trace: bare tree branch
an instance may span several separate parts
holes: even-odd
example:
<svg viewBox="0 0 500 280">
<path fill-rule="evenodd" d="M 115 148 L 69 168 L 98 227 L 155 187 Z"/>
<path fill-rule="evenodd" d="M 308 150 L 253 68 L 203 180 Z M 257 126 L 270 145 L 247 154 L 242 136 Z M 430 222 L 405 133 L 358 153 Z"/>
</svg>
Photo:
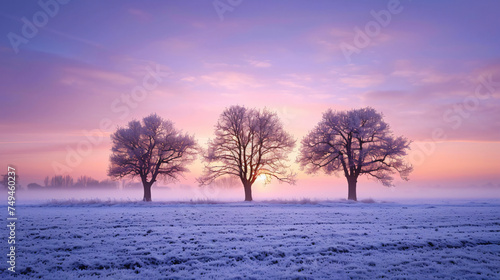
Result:
<svg viewBox="0 0 500 280">
<path fill-rule="evenodd" d="M 150 190 L 151 186 L 158 180 L 177 180 L 183 173 L 189 170 L 185 167 L 196 158 L 198 148 L 193 136 L 187 134 L 183 134 L 179 131 L 175 129 L 171 121 L 165 120 L 155 114 L 153 114 L 142 119 L 142 123 L 136 120 L 129 122 L 128 126 L 124 128 L 118 128 L 116 132 L 111 136 L 113 144 L 110 159 L 110 166 L 108 172 L 108 176 L 115 178 L 132 177 L 139 177 L 143 184 L 145 191 L 144 201 L 151 201 Z"/>
<path fill-rule="evenodd" d="M 215 139 L 209 141 L 207 150 L 203 157 L 206 164 L 204 173 L 198 180 L 201 186 L 213 183 L 217 178 L 225 176 L 238 176 L 245 188 L 250 189 L 258 176 L 264 174 L 268 178 L 274 178 L 282 182 L 294 183 L 295 175 L 285 161 L 288 155 L 295 146 L 295 140 L 284 129 L 276 114 L 265 109 L 261 111 L 240 106 L 233 106 L 226 109 L 221 115 L 215 127 Z M 251 200 L 251 192 L 249 191 L 250 197 L 246 196 L 246 200 Z"/>
<path fill-rule="evenodd" d="M 403 137 L 394 137 L 387 124 L 383 121 L 382 116 L 370 107 L 361 109 L 344 112 L 334 112 L 330 110 L 324 113 L 323 118 L 317 126 L 302 140 L 300 154 L 297 161 L 307 173 L 315 173 L 323 169 L 327 174 L 336 173 L 342 170 L 349 182 L 354 184 L 354 190 L 358 176 L 365 174 L 379 181 L 386 186 L 391 186 L 394 179 L 392 175 L 397 172 L 405 181 L 413 169 L 411 165 L 404 160 L 411 142 Z"/>
</svg>

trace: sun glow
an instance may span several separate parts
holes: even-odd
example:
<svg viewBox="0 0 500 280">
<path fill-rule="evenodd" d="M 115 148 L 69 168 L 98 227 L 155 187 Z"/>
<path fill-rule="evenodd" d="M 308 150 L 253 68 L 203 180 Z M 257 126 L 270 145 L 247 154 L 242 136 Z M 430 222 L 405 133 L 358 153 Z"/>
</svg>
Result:
<svg viewBox="0 0 500 280">
<path fill-rule="evenodd" d="M 263 173 L 259 175 L 258 176 L 255 182 L 260 184 L 265 185 L 269 184 L 271 180 L 271 176 L 268 174 Z"/>
<path fill-rule="evenodd" d="M 267 179 L 267 175 L 265 174 L 261 174 L 257 177 L 256 181 L 259 182 L 260 182 L 264 183 Z"/>
</svg>

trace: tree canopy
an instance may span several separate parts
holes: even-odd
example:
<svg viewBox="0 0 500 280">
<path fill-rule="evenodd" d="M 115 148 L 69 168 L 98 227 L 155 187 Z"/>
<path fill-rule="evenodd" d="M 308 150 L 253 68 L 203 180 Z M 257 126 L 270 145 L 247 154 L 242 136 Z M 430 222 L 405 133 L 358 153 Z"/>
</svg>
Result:
<svg viewBox="0 0 500 280">
<path fill-rule="evenodd" d="M 114 178 L 122 178 L 126 176 L 133 177 L 139 177 L 144 187 L 144 201 L 151 201 L 151 186 L 158 180 L 177 180 L 179 176 L 188 171 L 186 166 L 196 158 L 197 150 L 197 145 L 193 137 L 176 129 L 171 121 L 163 119 L 155 114 L 143 118 L 142 122 L 136 120 L 129 122 L 127 127 L 120 128 L 111 136 L 113 144 L 108 175 Z"/>
<path fill-rule="evenodd" d="M 301 142 L 300 154 L 297 160 L 307 173 L 315 173 L 322 169 L 326 174 L 341 172 L 348 179 L 349 190 L 348 199 L 356 200 L 356 185 L 359 175 L 366 175 L 380 181 L 383 185 L 391 186 L 394 178 L 393 174 L 398 172 L 402 179 L 406 180 L 413 169 L 404 159 L 409 149 L 410 141 L 402 136 L 395 138 L 387 123 L 383 121 L 383 116 L 372 108 L 368 107 L 360 109 L 338 112 L 329 110 L 324 113 L 322 119 L 318 124 Z"/>
<path fill-rule="evenodd" d="M 241 181 L 244 187 L 246 201 L 252 201 L 251 186 L 261 175 L 283 182 L 294 183 L 295 176 L 287 162 L 287 157 L 295 145 L 295 140 L 283 128 L 277 114 L 266 109 L 262 110 L 250 109 L 240 106 L 231 106 L 221 114 L 215 128 L 215 139 L 208 141 L 208 148 L 203 157 L 206 164 L 204 173 L 198 180 L 201 185 L 211 184 L 216 179 L 223 176 L 237 176 Z"/>
</svg>

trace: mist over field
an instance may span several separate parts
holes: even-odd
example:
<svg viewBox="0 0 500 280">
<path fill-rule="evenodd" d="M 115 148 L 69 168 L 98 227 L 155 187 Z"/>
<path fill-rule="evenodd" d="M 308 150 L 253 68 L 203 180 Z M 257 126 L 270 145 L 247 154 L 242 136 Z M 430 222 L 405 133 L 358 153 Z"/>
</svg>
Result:
<svg viewBox="0 0 500 280">
<path fill-rule="evenodd" d="M 498 185 L 473 185 L 466 183 L 457 183 L 453 192 L 438 182 L 430 182 L 425 185 L 410 184 L 388 188 L 371 181 L 362 181 L 358 189 L 359 200 L 372 199 L 378 201 L 405 202 L 414 200 L 421 202 L 448 201 L 462 201 L 488 199 L 500 199 L 500 193 L 496 192 Z M 44 203 L 52 200 L 86 200 L 97 199 L 103 201 L 109 200 L 113 201 L 134 202 L 141 201 L 143 196 L 143 188 L 138 185 L 132 188 L 128 187 L 75 189 L 42 189 L 32 190 L 22 189 L 17 192 L 17 203 L 24 204 Z M 297 183 L 296 185 L 272 184 L 266 185 L 260 182 L 256 183 L 255 187 L 254 200 L 258 201 L 281 200 L 298 200 L 307 199 L 317 201 L 331 200 L 336 201 L 345 199 L 347 191 L 343 178 L 338 178 L 331 184 L 318 184 L 313 181 L 308 184 Z M 200 187 L 195 184 L 167 185 L 161 183 L 152 187 L 153 201 L 160 202 L 185 202 L 201 200 L 208 200 L 218 202 L 242 202 L 243 190 L 241 184 L 221 186 L 210 186 Z M 0 192 L 0 200 L 7 201 L 7 192 Z"/>
</svg>

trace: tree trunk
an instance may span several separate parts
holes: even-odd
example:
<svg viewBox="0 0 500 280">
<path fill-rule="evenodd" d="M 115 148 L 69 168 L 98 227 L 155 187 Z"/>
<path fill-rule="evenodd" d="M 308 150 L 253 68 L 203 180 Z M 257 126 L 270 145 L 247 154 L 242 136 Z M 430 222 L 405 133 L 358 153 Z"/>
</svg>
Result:
<svg viewBox="0 0 500 280">
<path fill-rule="evenodd" d="M 348 182 L 348 200 L 350 200 L 357 201 L 356 188 L 357 182 L 357 178 L 355 177 L 350 177 L 352 178 L 347 178 Z"/>
<path fill-rule="evenodd" d="M 253 199 L 252 200 L 252 195 L 251 188 L 252 184 L 247 182 L 248 183 L 244 183 L 245 199 L 245 201 L 252 201 Z"/>
<path fill-rule="evenodd" d="M 149 182 L 144 183 L 143 181 L 144 192 L 144 196 L 143 201 L 147 201 L 148 202 L 152 201 L 151 196 L 151 189 L 152 183 L 147 183 Z"/>
</svg>

